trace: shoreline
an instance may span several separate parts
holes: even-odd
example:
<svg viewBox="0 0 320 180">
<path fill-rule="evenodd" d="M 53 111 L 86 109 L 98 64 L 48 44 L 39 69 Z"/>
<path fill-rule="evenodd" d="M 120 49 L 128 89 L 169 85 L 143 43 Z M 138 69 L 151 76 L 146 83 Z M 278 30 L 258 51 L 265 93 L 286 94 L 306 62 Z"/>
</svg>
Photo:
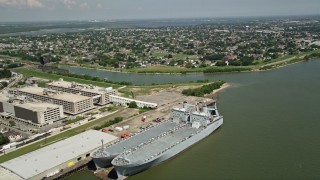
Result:
<svg viewBox="0 0 320 180">
<path fill-rule="evenodd" d="M 233 66 L 231 67 L 233 68 L 240 68 L 238 69 L 245 68 L 251 68 L 251 70 L 229 71 L 214 72 L 210 73 L 205 73 L 204 70 L 196 71 L 188 71 L 188 69 L 183 69 L 182 67 L 182 71 L 185 70 L 187 71 L 183 72 L 173 72 L 167 71 L 166 73 L 165 69 L 163 72 L 155 70 L 155 72 L 144 72 L 126 70 L 126 69 L 122 71 L 113 69 L 107 69 L 99 66 L 95 67 L 80 66 L 75 64 L 63 64 L 61 65 L 57 64 L 53 64 L 53 66 L 56 66 L 61 67 L 59 66 L 73 67 L 89 69 L 105 71 L 109 72 L 122 73 L 146 74 L 171 74 L 175 75 L 194 74 L 209 74 L 230 73 L 250 72 L 254 72 L 265 71 L 275 69 L 300 62 L 303 62 L 303 59 L 299 61 L 291 63 L 289 62 L 294 61 L 295 61 L 311 54 L 319 52 L 319 50 L 315 50 L 310 52 L 305 53 L 301 53 L 289 58 L 288 58 L 274 62 L 259 66 L 253 66 L 255 65 L 249 66 Z M 275 66 L 269 69 L 261 69 L 270 66 Z M 178 71 L 179 67 L 175 69 Z M 224 67 L 230 67 L 232 66 L 226 66 Z M 206 68 L 210 70 L 210 67 Z M 278 63 L 280 66 L 277 66 Z M 316 57 L 311 57 L 314 58 Z"/>
<path fill-rule="evenodd" d="M 63 64 L 65 65 L 58 65 L 59 69 L 60 67 L 61 66 L 68 67 L 72 67 L 86 69 L 103 71 L 117 73 L 131 74 L 129 73 L 136 74 L 155 75 L 179 75 L 198 74 L 215 74 L 234 73 L 238 73 L 257 72 L 262 72 L 272 70 L 290 65 L 290 64 L 294 64 L 303 61 L 299 61 L 294 63 L 289 63 L 285 65 L 281 66 L 277 66 L 269 69 L 260 69 L 263 67 L 268 66 L 268 64 L 263 66 L 255 67 L 254 66 L 251 70 L 235 71 L 225 71 L 209 73 L 204 73 L 203 71 L 193 72 L 153 72 L 155 73 L 149 72 L 140 72 L 124 71 L 110 70 L 97 67 L 96 68 L 92 67 L 86 67 L 74 65 L 69 65 Z"/>
<path fill-rule="evenodd" d="M 214 97 L 218 96 L 221 92 L 227 89 L 232 87 L 232 84 L 231 84 L 227 82 L 225 83 L 218 89 L 211 91 L 213 92 L 204 96 L 206 98 L 210 97 Z"/>
</svg>

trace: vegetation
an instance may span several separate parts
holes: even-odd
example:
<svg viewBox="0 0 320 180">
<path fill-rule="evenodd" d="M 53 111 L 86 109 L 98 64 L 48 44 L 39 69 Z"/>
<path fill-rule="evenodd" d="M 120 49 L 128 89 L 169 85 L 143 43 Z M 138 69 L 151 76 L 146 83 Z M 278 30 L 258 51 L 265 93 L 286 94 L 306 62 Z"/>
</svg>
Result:
<svg viewBox="0 0 320 180">
<path fill-rule="evenodd" d="M 9 121 L 10 126 L 15 126 L 17 124 L 12 120 Z"/>
<path fill-rule="evenodd" d="M 8 143 L 9 143 L 9 141 L 8 137 L 4 136 L 1 132 L 0 135 L 0 146 L 4 145 Z"/>
<path fill-rule="evenodd" d="M 84 117 L 78 116 L 77 117 L 71 120 L 69 120 L 64 124 L 71 124 L 77 122 L 84 119 L 82 118 Z"/>
<path fill-rule="evenodd" d="M 187 96 L 193 96 L 202 97 L 206 94 L 208 94 L 212 92 L 213 90 L 218 89 L 226 82 L 223 81 L 216 81 L 218 82 L 214 82 L 207 85 L 205 85 L 199 88 L 191 89 L 187 89 L 182 91 L 182 95 L 183 94 Z"/>
<path fill-rule="evenodd" d="M 132 85 L 132 83 L 130 82 L 124 82 L 126 81 L 118 82 L 112 82 L 114 81 L 99 79 L 101 78 L 87 75 L 82 75 L 70 73 L 57 73 L 58 75 L 71 77 L 76 78 L 88 80 L 100 82 L 104 82 L 109 83 L 123 85 Z"/>
<path fill-rule="evenodd" d="M 210 73 L 225 72 L 237 72 L 246 71 L 250 71 L 253 69 L 250 67 L 228 67 L 230 66 L 221 68 L 213 67 L 209 68 L 205 70 L 204 69 L 204 73 Z"/>
<path fill-rule="evenodd" d="M 112 86 L 113 88 L 117 88 L 121 86 L 113 84 L 112 84 L 104 82 L 98 82 L 82 79 L 71 77 L 60 75 L 55 74 L 51 74 L 44 72 L 36 70 L 23 68 L 19 68 L 14 70 L 18 73 L 20 73 L 24 75 L 24 76 L 31 77 L 37 77 L 52 80 L 59 80 L 57 79 L 62 78 L 66 81 L 79 83 L 84 84 L 90 84 L 102 87 L 108 87 Z"/>
<path fill-rule="evenodd" d="M 5 78 L 10 78 L 11 76 L 11 71 L 7 69 L 2 69 L 4 70 L 0 70 L 0 79 Z"/>
<path fill-rule="evenodd" d="M 114 124 L 116 124 L 122 121 L 123 119 L 123 117 L 118 117 L 114 118 L 114 120 L 110 120 L 104 123 L 103 125 L 99 126 L 95 126 L 94 129 L 97 130 L 104 129 L 102 128 L 108 127 Z"/>
<path fill-rule="evenodd" d="M 4 81 L 2 82 L 0 82 L 0 87 L 1 89 L 8 86 L 8 83 Z"/>
<path fill-rule="evenodd" d="M 37 83 L 39 87 L 45 88 L 46 86 L 46 82 L 42 81 Z"/>
<path fill-rule="evenodd" d="M 107 107 L 107 110 L 110 112 L 116 111 L 117 109 L 118 108 L 114 106 L 111 106 Z"/>
<path fill-rule="evenodd" d="M 139 108 L 139 114 L 146 112 L 150 110 L 151 110 L 151 108 L 143 107 L 144 108 Z"/>
<path fill-rule="evenodd" d="M 314 58 L 320 58 L 320 52 L 316 52 L 312 53 L 308 55 L 307 54 L 304 58 L 304 60 L 308 60 Z"/>
<path fill-rule="evenodd" d="M 101 107 L 103 108 L 99 108 L 100 113 L 101 112 L 105 112 L 108 111 L 109 107 Z"/>
<path fill-rule="evenodd" d="M 128 107 L 131 108 L 137 108 L 138 107 L 135 101 L 133 101 L 129 103 Z"/>
</svg>

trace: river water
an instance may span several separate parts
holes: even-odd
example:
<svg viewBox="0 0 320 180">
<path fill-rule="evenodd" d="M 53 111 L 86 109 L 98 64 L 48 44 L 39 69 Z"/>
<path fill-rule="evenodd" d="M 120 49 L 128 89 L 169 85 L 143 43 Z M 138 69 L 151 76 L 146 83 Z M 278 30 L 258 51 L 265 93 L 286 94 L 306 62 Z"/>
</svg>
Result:
<svg viewBox="0 0 320 180">
<path fill-rule="evenodd" d="M 320 103 L 320 60 L 314 60 L 288 66 L 284 68 L 263 72 L 210 75 L 170 75 L 168 80 L 186 81 L 201 79 L 221 79 L 233 84 L 233 87 L 226 90 L 218 95 L 218 107 L 224 118 L 224 123 L 222 127 L 211 135 L 176 157 L 158 166 L 129 178 L 129 180 L 151 179 L 158 180 L 203 179 L 282 179 L 320 179 Z M 148 75 L 152 80 L 140 78 L 141 75 L 131 74 L 129 79 L 122 79 L 127 81 L 136 78 L 135 82 L 147 83 L 154 82 L 159 83 L 168 78 L 164 75 Z M 115 79 L 108 73 L 110 81 Z"/>
</svg>

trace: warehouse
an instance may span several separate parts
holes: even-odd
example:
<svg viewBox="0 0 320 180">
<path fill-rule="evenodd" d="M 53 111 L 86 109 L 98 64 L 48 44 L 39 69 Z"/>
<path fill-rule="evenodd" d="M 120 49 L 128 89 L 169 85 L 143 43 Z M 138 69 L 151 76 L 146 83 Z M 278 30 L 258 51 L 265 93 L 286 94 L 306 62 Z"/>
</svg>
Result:
<svg viewBox="0 0 320 180">
<path fill-rule="evenodd" d="M 54 90 L 70 93 L 75 94 L 80 94 L 84 96 L 90 97 L 94 98 L 93 99 L 94 104 L 101 105 L 105 105 L 109 103 L 109 95 L 116 95 L 118 90 L 112 89 L 112 87 L 107 88 L 103 88 L 91 85 L 79 84 L 78 84 L 74 82 L 67 82 L 60 78 L 59 81 L 55 81 L 47 84 L 47 87 Z"/>
<path fill-rule="evenodd" d="M 0 177 L 6 177 L 6 179 L 40 179 L 51 176 L 57 173 L 61 172 L 65 169 L 75 165 L 78 162 L 84 161 L 90 158 L 90 154 L 97 148 L 101 146 L 102 140 L 106 143 L 108 143 L 117 139 L 117 137 L 98 131 L 90 130 L 71 137 L 40 149 L 0 164 Z"/>
<path fill-rule="evenodd" d="M 63 107 L 64 113 L 73 114 L 73 115 L 81 113 L 89 110 L 94 108 L 93 103 L 93 99 L 90 97 L 82 96 L 82 95 L 66 93 L 39 87 L 33 86 L 30 86 L 17 89 L 16 89 L 8 91 L 12 94 L 28 96 L 26 97 L 34 99 L 41 101 L 64 106 Z"/>
</svg>

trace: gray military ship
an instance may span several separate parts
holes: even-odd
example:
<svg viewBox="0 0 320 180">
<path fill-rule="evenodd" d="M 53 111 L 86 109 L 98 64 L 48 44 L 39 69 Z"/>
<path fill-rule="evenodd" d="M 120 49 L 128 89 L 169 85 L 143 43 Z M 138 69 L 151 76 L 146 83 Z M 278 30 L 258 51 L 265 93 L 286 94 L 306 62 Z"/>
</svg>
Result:
<svg viewBox="0 0 320 180">
<path fill-rule="evenodd" d="M 111 166 L 111 162 L 116 156 L 125 151 L 125 149 L 130 149 L 137 146 L 142 143 L 147 141 L 151 138 L 158 136 L 158 135 L 171 129 L 176 125 L 174 122 L 168 121 L 163 121 L 159 123 L 143 130 L 138 133 L 136 133 L 127 138 L 118 140 L 104 148 L 103 144 L 102 147 L 97 149 L 95 152 L 93 152 L 91 156 L 97 168 L 98 169 L 107 167 Z"/>
<path fill-rule="evenodd" d="M 223 124 L 223 117 L 219 115 L 216 105 L 209 107 L 204 107 L 200 110 L 185 103 L 184 104 L 183 108 L 175 108 L 172 110 L 171 117 L 169 122 L 175 123 L 170 130 L 164 132 L 155 137 L 151 138 L 135 147 L 128 149 L 113 159 L 112 163 L 120 179 L 126 176 L 130 176 L 138 173 L 157 165 L 181 152 L 209 135 Z"/>
</svg>

